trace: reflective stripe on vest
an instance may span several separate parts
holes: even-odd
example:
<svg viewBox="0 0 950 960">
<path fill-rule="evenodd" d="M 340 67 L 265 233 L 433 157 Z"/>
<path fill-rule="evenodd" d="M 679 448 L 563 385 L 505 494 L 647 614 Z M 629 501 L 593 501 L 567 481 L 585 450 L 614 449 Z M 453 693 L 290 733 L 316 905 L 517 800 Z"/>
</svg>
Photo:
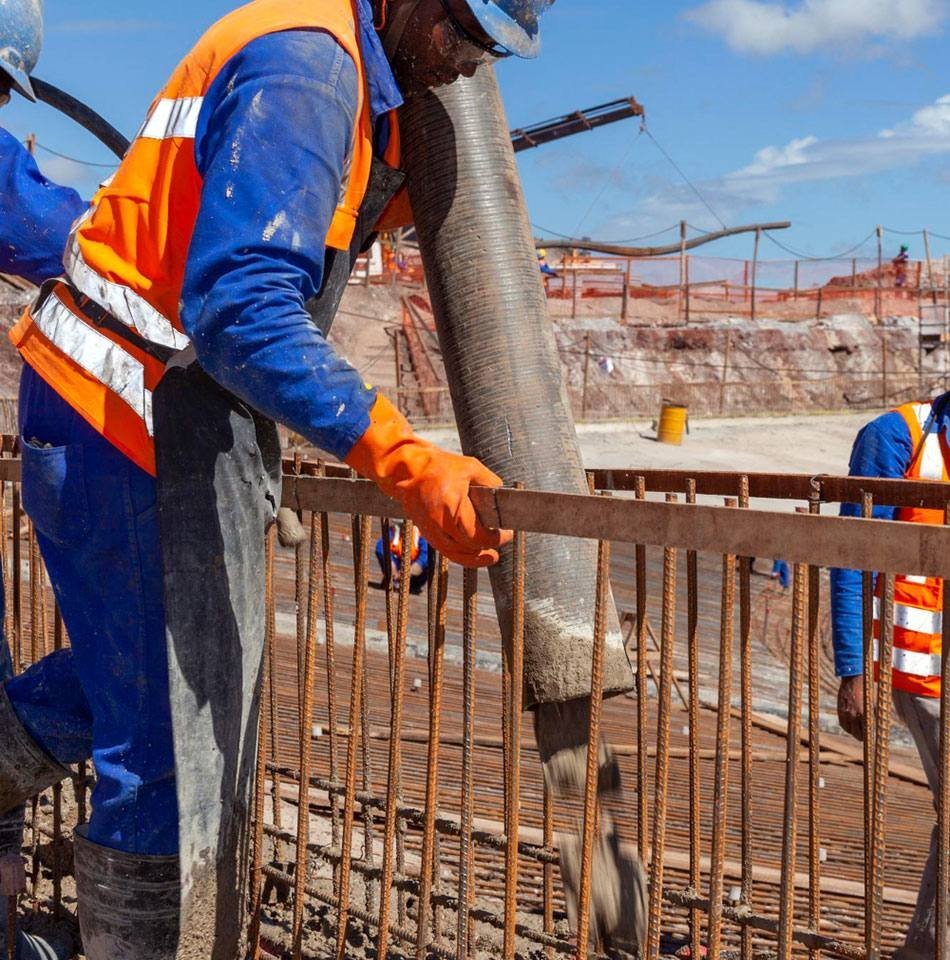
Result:
<svg viewBox="0 0 950 960">
<path fill-rule="evenodd" d="M 77 365 L 119 397 L 143 420 L 148 435 L 153 437 L 152 418 L 152 393 L 145 386 L 145 366 L 97 330 L 90 329 L 86 319 L 70 310 L 54 291 L 32 317 L 41 333 Z"/>
<path fill-rule="evenodd" d="M 894 627 L 922 634 L 937 636 L 941 635 L 943 618 L 941 611 L 934 611 L 902 603 L 894 603 Z M 873 615 L 875 622 L 880 622 L 881 601 L 879 597 L 874 597 Z"/>
<path fill-rule="evenodd" d="M 893 647 L 892 652 L 892 668 L 897 672 L 915 677 L 928 678 L 941 676 L 942 658 L 940 654 L 930 654 Z M 879 663 L 879 640 L 874 640 L 874 661 Z"/>
<path fill-rule="evenodd" d="M 190 343 L 180 323 L 180 301 L 191 240 L 200 207 L 202 180 L 194 157 L 194 141 L 204 98 L 224 66 L 250 42 L 265 35 L 296 29 L 320 30 L 334 37 L 356 66 L 359 83 L 354 130 L 338 204 L 325 239 L 326 246 L 349 252 L 360 208 L 366 195 L 373 156 L 373 124 L 359 40 L 356 0 L 327 0 L 305 5 L 296 0 L 253 0 L 214 24 L 180 63 L 157 98 L 115 175 L 99 189 L 88 212 L 74 226 L 64 258 L 66 273 L 77 290 L 147 341 L 176 351 Z M 95 325 L 62 291 L 57 299 L 32 315 L 29 310 L 9 334 L 25 360 L 107 439 L 145 469 L 154 472 L 150 395 L 162 375 L 163 365 L 120 336 Z M 393 136 L 386 160 L 395 167 L 398 136 Z"/>
<path fill-rule="evenodd" d="M 894 580 L 893 667 L 893 686 L 897 689 L 918 695 L 935 697 L 940 695 L 942 635 L 942 582 L 937 579 L 914 575 L 897 575 Z M 948 474 L 939 433 L 932 421 L 933 403 L 909 403 L 897 408 L 909 431 L 914 456 L 905 474 L 906 479 L 948 482 Z M 943 511 L 918 508 L 901 508 L 896 512 L 895 519 L 908 522 L 943 524 Z M 879 576 L 874 604 L 874 634 L 876 639 L 880 632 L 881 591 L 884 579 Z M 879 657 L 875 639 L 875 661 Z"/>
</svg>

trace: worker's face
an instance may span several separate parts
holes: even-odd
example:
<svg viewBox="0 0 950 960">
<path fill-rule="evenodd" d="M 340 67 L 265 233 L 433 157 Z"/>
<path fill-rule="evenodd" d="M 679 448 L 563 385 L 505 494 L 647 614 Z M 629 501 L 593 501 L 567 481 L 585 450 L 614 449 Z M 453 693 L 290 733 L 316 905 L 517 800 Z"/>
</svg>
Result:
<svg viewBox="0 0 950 960">
<path fill-rule="evenodd" d="M 403 3 L 415 4 L 392 60 L 393 70 L 404 94 L 408 95 L 452 83 L 461 76 L 471 77 L 482 63 L 493 59 L 493 55 L 479 43 L 490 45 L 490 39 L 481 29 L 464 0 L 393 0 L 390 16 Z"/>
</svg>

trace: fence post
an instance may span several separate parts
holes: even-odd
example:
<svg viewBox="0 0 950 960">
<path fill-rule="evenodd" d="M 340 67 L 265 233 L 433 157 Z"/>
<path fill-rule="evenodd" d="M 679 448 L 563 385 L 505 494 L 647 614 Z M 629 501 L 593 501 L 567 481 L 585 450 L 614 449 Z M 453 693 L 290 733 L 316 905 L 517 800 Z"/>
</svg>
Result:
<svg viewBox="0 0 950 960">
<path fill-rule="evenodd" d="M 856 289 L 857 285 L 857 258 L 852 258 L 852 289 Z"/>
<path fill-rule="evenodd" d="M 571 315 L 572 319 L 576 319 L 577 313 L 578 285 L 578 269 L 576 259 L 572 255 L 572 270 L 573 274 L 572 285 L 572 311 Z"/>
<path fill-rule="evenodd" d="M 755 234 L 753 259 L 752 263 L 751 286 L 751 308 L 750 317 L 753 322 L 756 318 L 756 294 L 757 272 L 759 249 L 761 234 L 761 228 L 756 228 Z"/>
<path fill-rule="evenodd" d="M 747 302 L 749 298 L 749 261 L 745 259 L 743 266 L 743 302 Z"/>
<path fill-rule="evenodd" d="M 881 316 L 883 308 L 883 232 L 882 228 L 879 224 L 876 228 L 877 244 L 877 254 L 878 262 L 876 296 L 876 316 L 879 323 L 881 322 Z"/>
<path fill-rule="evenodd" d="M 799 294 L 799 275 L 800 261 L 795 260 L 794 265 L 794 290 L 793 299 L 797 301 Z"/>
<path fill-rule="evenodd" d="M 583 376 L 581 414 L 581 420 L 586 422 L 587 412 L 588 392 L 589 364 L 591 353 L 591 332 L 585 333 L 585 354 Z"/>
<path fill-rule="evenodd" d="M 627 321 L 628 317 L 629 303 L 629 290 L 631 279 L 631 272 L 632 262 L 628 257 L 627 261 L 624 280 L 622 297 L 621 316 L 622 321 Z"/>
<path fill-rule="evenodd" d="M 685 220 L 680 220 L 680 227 L 679 277 L 679 315 L 678 319 L 683 323 L 684 318 L 688 318 L 688 307 L 686 303 L 686 247 L 687 225 Z"/>
<path fill-rule="evenodd" d="M 685 289 L 686 293 L 685 306 L 686 314 L 685 318 L 688 325 L 691 319 L 690 306 L 690 258 L 688 254 L 685 259 Z"/>
<path fill-rule="evenodd" d="M 922 230 L 925 255 L 927 264 L 928 286 L 933 292 L 934 298 L 934 303 L 936 303 L 936 294 L 933 270 L 933 266 L 929 241 L 929 234 L 927 229 Z"/>
</svg>

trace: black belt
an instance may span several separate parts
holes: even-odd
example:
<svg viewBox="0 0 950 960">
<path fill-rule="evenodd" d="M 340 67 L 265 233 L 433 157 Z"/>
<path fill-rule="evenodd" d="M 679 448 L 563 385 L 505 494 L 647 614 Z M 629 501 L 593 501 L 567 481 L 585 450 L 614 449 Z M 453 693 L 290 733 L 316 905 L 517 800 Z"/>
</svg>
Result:
<svg viewBox="0 0 950 960">
<path fill-rule="evenodd" d="M 76 288 L 68 279 L 58 278 L 43 284 L 34 306 L 34 311 L 38 311 L 55 288 L 58 283 L 62 283 L 69 291 L 78 309 L 97 327 L 104 329 L 126 341 L 126 342 L 165 364 L 179 351 L 173 348 L 157 344 L 141 336 L 136 330 L 120 321 L 112 314 Z"/>
</svg>

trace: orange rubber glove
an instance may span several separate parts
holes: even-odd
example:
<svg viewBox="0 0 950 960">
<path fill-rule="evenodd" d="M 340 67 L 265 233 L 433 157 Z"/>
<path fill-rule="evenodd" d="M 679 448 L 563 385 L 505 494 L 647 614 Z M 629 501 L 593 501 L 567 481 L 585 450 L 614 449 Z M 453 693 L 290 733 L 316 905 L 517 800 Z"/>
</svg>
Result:
<svg viewBox="0 0 950 960">
<path fill-rule="evenodd" d="M 406 418 L 382 395 L 378 395 L 370 414 L 370 426 L 345 458 L 345 462 L 363 476 L 376 482 L 384 493 L 401 503 L 422 534 L 434 547 L 451 560 L 468 567 L 488 567 L 498 561 L 500 548 L 512 540 L 512 531 L 490 530 L 479 519 L 469 495 L 470 486 L 500 487 L 503 481 L 477 460 L 448 452 L 416 436 Z"/>
</svg>

